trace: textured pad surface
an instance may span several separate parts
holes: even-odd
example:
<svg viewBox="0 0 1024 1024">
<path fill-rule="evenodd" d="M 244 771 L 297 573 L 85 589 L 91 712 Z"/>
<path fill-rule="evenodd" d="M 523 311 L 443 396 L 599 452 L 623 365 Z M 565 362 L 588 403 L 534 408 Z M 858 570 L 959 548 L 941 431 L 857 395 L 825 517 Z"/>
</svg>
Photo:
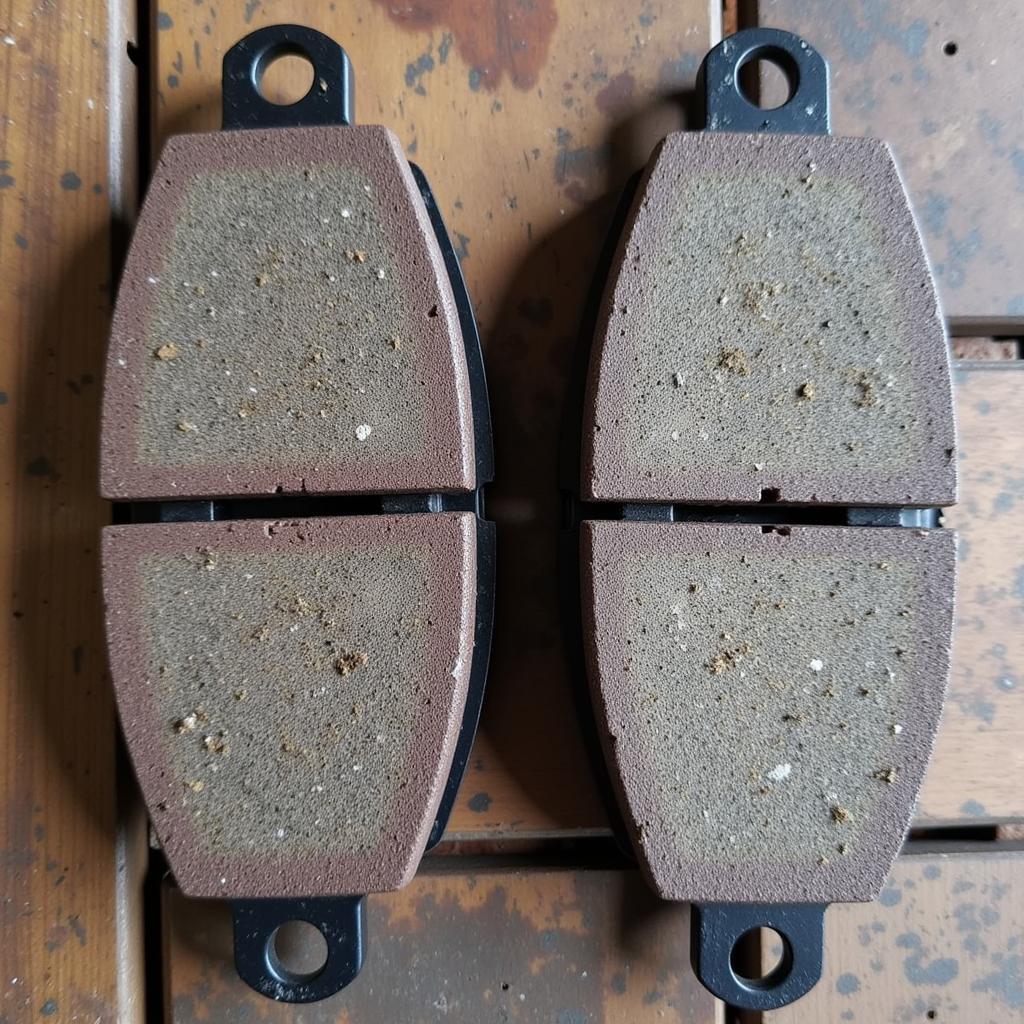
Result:
<svg viewBox="0 0 1024 1024">
<path fill-rule="evenodd" d="M 939 719 L 947 679 L 955 566 L 955 538 L 944 531 L 802 527 L 743 526 L 585 522 L 582 534 L 582 588 L 588 671 L 609 762 L 642 864 L 661 896 L 694 901 L 834 901 L 871 899 L 880 888 L 905 832 Z"/>
<path fill-rule="evenodd" d="M 172 138 L 161 157 L 136 231 L 117 302 L 108 357 L 103 418 L 101 487 L 108 498 L 223 496 L 283 492 L 350 493 L 471 489 L 476 482 L 469 384 L 458 317 L 441 253 L 396 137 L 385 128 L 362 126 L 216 133 Z"/>
<path fill-rule="evenodd" d="M 244 521 L 110 527 L 104 531 L 103 556 L 108 646 L 121 719 L 148 808 L 177 880 L 188 895 L 238 897 L 356 894 L 397 888 L 407 882 L 418 864 L 449 770 L 461 721 L 472 658 L 475 605 L 475 518 L 465 513 L 287 521 Z"/>
<path fill-rule="evenodd" d="M 673 500 L 700 502 L 757 502 L 763 490 L 779 492 L 773 500 L 851 504 L 945 505 L 955 501 L 955 439 L 947 349 L 930 273 L 898 174 L 885 143 L 865 139 L 677 133 L 663 141 L 640 188 L 609 281 L 592 354 L 583 436 L 582 495 L 595 500 Z"/>
</svg>

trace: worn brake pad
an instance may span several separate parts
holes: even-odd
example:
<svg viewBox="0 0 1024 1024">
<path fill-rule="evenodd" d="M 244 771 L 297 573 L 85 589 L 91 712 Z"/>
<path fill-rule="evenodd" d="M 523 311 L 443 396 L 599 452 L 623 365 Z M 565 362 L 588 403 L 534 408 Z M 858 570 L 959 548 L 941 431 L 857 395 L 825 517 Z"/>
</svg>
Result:
<svg viewBox="0 0 1024 1024">
<path fill-rule="evenodd" d="M 120 718 L 156 833 L 183 892 L 233 901 L 236 969 L 249 984 L 274 999 L 299 1002 L 330 996 L 356 976 L 363 959 L 364 894 L 402 887 L 444 829 L 475 733 L 485 681 L 493 613 L 494 530 L 482 516 L 482 489 L 493 473 L 490 423 L 478 334 L 459 266 L 426 180 L 387 128 L 352 125 L 350 64 L 342 48 L 314 30 L 284 25 L 254 31 L 224 56 L 224 132 L 172 138 L 156 168 L 121 281 L 108 354 L 101 441 L 101 491 L 119 505 L 102 543 L 107 640 Z M 256 85 L 267 63 L 283 53 L 301 53 L 314 65 L 314 86 L 300 102 L 285 108 L 264 100 Z M 327 940 L 328 960 L 313 973 L 290 971 L 274 953 L 278 927 L 294 917 L 315 925 Z"/>
<path fill-rule="evenodd" d="M 661 143 L 623 203 L 603 291 L 582 345 L 591 349 L 580 411 L 579 459 L 570 503 L 577 528 L 583 659 L 611 788 L 637 859 L 657 893 L 694 904 L 692 959 L 703 984 L 731 1004 L 761 1011 L 792 1002 L 820 977 L 824 905 L 875 897 L 903 840 L 938 725 L 948 676 L 955 569 L 955 537 L 937 526 L 936 507 L 956 501 L 956 444 L 948 350 L 933 281 L 900 176 L 884 142 L 828 136 L 827 66 L 808 44 L 784 32 L 761 29 L 738 33 L 710 51 L 700 73 L 707 105 L 706 131 L 673 134 Z M 786 950 L 781 969 L 766 979 L 744 979 L 732 966 L 732 950 L 743 934 L 762 925 L 778 929 Z M 789 77 L 792 98 L 778 110 L 761 110 L 742 96 L 739 69 L 756 58 L 776 61 Z"/>
</svg>

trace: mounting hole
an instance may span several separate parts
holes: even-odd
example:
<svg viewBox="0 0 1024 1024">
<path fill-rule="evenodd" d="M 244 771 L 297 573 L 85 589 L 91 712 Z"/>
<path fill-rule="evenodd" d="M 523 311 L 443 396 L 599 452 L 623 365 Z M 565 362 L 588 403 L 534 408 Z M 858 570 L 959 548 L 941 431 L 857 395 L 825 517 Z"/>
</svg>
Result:
<svg viewBox="0 0 1024 1024">
<path fill-rule="evenodd" d="M 787 939 L 774 929 L 766 926 L 747 930 L 736 940 L 730 955 L 730 967 L 737 982 L 746 988 L 766 990 L 776 988 L 789 976 L 793 962 L 792 947 Z"/>
<path fill-rule="evenodd" d="M 293 920 L 282 924 L 271 934 L 267 946 L 267 959 L 272 973 L 282 982 L 295 985 L 309 983 L 322 972 L 328 960 L 328 943 L 321 930 L 307 921 Z"/>
<path fill-rule="evenodd" d="M 757 47 L 742 58 L 735 70 L 736 87 L 741 96 L 751 105 L 766 110 L 778 109 L 788 103 L 794 96 L 799 86 L 799 68 L 791 55 L 778 46 Z"/>
<path fill-rule="evenodd" d="M 959 48 L 957 43 L 954 41 L 947 41 L 943 47 L 943 52 L 948 56 L 953 56 L 957 54 Z"/>
<path fill-rule="evenodd" d="M 291 105 L 303 99 L 313 87 L 315 70 L 308 57 L 293 50 L 269 51 L 259 62 L 256 73 L 256 83 L 261 96 L 269 102 L 284 106 Z"/>
</svg>

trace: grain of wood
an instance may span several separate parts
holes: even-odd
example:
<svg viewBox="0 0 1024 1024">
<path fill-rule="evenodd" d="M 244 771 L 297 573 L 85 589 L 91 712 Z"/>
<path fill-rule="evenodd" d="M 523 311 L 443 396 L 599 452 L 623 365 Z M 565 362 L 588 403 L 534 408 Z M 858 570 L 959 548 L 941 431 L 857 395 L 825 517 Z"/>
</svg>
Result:
<svg viewBox="0 0 1024 1024">
<path fill-rule="evenodd" d="M 953 357 L 958 360 L 988 361 L 1003 360 L 1012 360 L 1021 358 L 1020 343 L 1017 339 L 1008 339 L 977 337 L 959 337 L 951 339 L 951 345 Z"/>
<path fill-rule="evenodd" d="M 872 136 L 890 140 L 910 192 L 934 268 L 943 309 L 951 319 L 991 316 L 1008 326 L 1024 321 L 1024 253 L 1011 240 L 1024 224 L 1024 207 L 1021 203 L 1019 154 L 1024 143 L 1024 114 L 1019 99 L 1024 77 L 1016 46 L 1024 27 L 1024 9 L 1013 0 L 1000 0 L 986 4 L 981 18 L 976 7 L 958 0 L 905 0 L 898 4 L 881 4 L 873 0 L 757 0 L 759 23 L 800 33 L 830 61 L 832 85 L 832 126 L 835 134 Z M 780 102 L 781 95 L 768 89 L 768 102 Z"/>
<path fill-rule="evenodd" d="M 954 375 L 959 425 L 960 503 L 944 513 L 945 524 L 959 532 L 958 583 L 950 688 L 932 762 L 920 796 L 918 823 L 1003 821 L 1024 818 L 1024 700 L 1024 535 L 1018 525 L 1024 502 L 1024 436 L 1013 425 L 1019 423 L 1024 405 L 1024 363 L 1018 361 L 959 367 Z"/>
<path fill-rule="evenodd" d="M 133 147 L 131 67 L 126 55 L 131 7 L 91 0 L 72 5 L 13 0 L 0 7 L 0 93 L 0 310 L 5 340 L 0 350 L 0 546 L 4 552 L 0 615 L 0 736 L 4 736 L 0 787 L 0 1018 L 11 1023 L 38 1019 L 133 1022 L 141 1018 L 138 876 L 134 869 L 141 827 L 121 828 L 117 816 L 114 715 L 101 638 L 97 555 L 98 529 L 108 512 L 97 496 L 96 422 L 112 267 L 113 219 L 131 205 Z"/>
<path fill-rule="evenodd" d="M 260 26 L 286 21 L 310 25 L 330 34 L 348 50 L 356 75 L 356 121 L 390 125 L 430 179 L 462 264 L 483 334 L 497 445 L 498 480 L 488 493 L 488 510 L 498 523 L 501 593 L 484 722 L 450 827 L 461 835 L 600 830 L 605 824 L 576 728 L 563 661 L 555 583 L 559 500 L 554 481 L 558 422 L 568 363 L 592 270 L 618 191 L 666 132 L 686 125 L 693 79 L 701 58 L 719 31 L 721 4 L 704 0 L 637 5 L 635 10 L 584 4 L 571 9 L 540 0 L 506 23 L 503 3 L 475 5 L 419 4 L 413 9 L 372 0 L 332 4 L 303 0 L 215 6 L 186 0 L 162 0 L 155 39 L 158 94 L 153 135 L 160 141 L 173 132 L 214 129 L 219 122 L 221 56 L 237 39 Z"/>
<path fill-rule="evenodd" d="M 820 982 L 808 995 L 788 1008 L 763 1014 L 763 1024 L 873 1024 L 877 1022 L 1003 1024 L 1020 1020 L 1024 1002 L 1020 948 L 1023 939 L 1019 910 L 1024 903 L 1024 853 L 963 854 L 906 856 L 899 858 L 879 899 L 873 903 L 832 906 L 825 915 L 825 972 Z M 778 953 L 778 947 L 767 942 L 764 952 L 769 964 Z"/>
<path fill-rule="evenodd" d="M 362 972 L 348 990 L 303 1010 L 305 1024 L 354 1024 L 503 1021 L 572 1024 L 716 1024 L 716 1000 L 698 984 L 688 965 L 689 918 L 686 906 L 658 903 L 635 872 L 522 870 L 440 872 L 424 868 L 407 890 L 369 898 L 367 918 L 367 959 Z M 246 987 L 233 969 L 230 914 L 224 905 L 208 901 L 189 901 L 168 885 L 164 903 L 168 921 L 168 1020 L 174 1024 L 294 1021 L 296 1008 L 271 1002 Z M 310 938 L 295 937 L 292 963 L 301 963 L 310 950 Z"/>
<path fill-rule="evenodd" d="M 650 5 L 631 19 L 612 9 L 560 14 L 547 39 L 542 4 L 524 35 L 545 56 L 529 89 L 516 88 L 503 61 L 428 6 L 418 28 L 371 0 L 345 6 L 276 0 L 216 12 L 187 0 L 164 0 L 155 41 L 159 91 L 153 135 L 216 128 L 219 117 L 219 64 L 223 51 L 250 29 L 286 20 L 314 25 L 348 48 L 356 71 L 357 120 L 391 125 L 430 177 L 460 256 L 483 331 L 498 450 L 498 482 L 490 489 L 489 510 L 498 523 L 500 541 L 498 625 L 483 723 L 449 825 L 449 839 L 607 834 L 607 824 L 582 746 L 563 662 L 556 594 L 555 541 L 558 513 L 553 450 L 570 349 L 611 202 L 624 178 L 646 160 L 651 146 L 664 132 L 687 124 L 688 105 L 677 102 L 719 27 L 707 4 Z M 920 806 L 921 822 L 1003 820 L 1024 815 L 1014 779 L 1001 766 L 1019 756 L 1024 723 L 1019 696 L 1023 658 L 1011 635 L 1020 616 L 1010 577 L 1024 556 L 1007 522 L 990 534 L 988 505 L 1012 489 L 1014 459 L 1022 460 L 1020 433 L 1009 428 L 1023 401 L 1010 364 L 990 376 L 965 383 L 957 411 L 970 460 L 963 462 L 962 504 L 947 520 L 966 534 L 971 558 L 998 571 L 1000 587 L 980 589 L 965 561 L 954 672 L 953 695 Z M 979 650 L 970 633 L 986 638 L 985 650 L 1006 648 L 1009 684 L 982 683 L 969 658 Z M 984 402 L 996 403 L 1001 413 L 982 419 Z"/>
</svg>

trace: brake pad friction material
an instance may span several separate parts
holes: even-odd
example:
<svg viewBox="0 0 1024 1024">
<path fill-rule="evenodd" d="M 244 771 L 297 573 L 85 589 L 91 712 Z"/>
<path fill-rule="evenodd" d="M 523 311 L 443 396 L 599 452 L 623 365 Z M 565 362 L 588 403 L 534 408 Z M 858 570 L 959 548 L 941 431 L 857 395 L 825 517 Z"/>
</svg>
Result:
<svg viewBox="0 0 1024 1024">
<path fill-rule="evenodd" d="M 104 586 L 111 667 L 124 731 L 151 816 L 175 877 L 186 895 L 242 898 L 361 894 L 398 888 L 411 878 L 422 854 L 449 771 L 465 703 L 473 651 L 476 563 L 475 517 L 449 514 L 142 525 L 106 528 L 103 541 Z"/>
<path fill-rule="evenodd" d="M 106 498 L 228 497 L 276 493 L 388 493 L 471 489 L 476 485 L 470 388 L 459 320 L 442 254 L 398 141 L 385 127 L 357 126 L 221 132 L 171 138 L 161 157 L 134 237 L 116 307 L 106 371 L 100 485 Z"/>
<path fill-rule="evenodd" d="M 956 541 L 942 530 L 584 522 L 581 555 L 583 610 L 589 677 L 605 747 L 638 856 L 654 888 L 665 898 L 691 901 L 828 902 L 871 899 L 879 891 L 905 833 L 940 715 L 950 655 Z"/>
<path fill-rule="evenodd" d="M 916 506 L 949 505 L 955 500 L 955 439 L 948 354 L 933 282 L 905 193 L 888 146 L 876 140 L 820 136 L 738 135 L 717 132 L 671 134 L 657 150 L 638 192 L 611 272 L 595 338 L 583 434 L 581 496 L 592 500 L 718 503 L 776 501 Z"/>
</svg>

